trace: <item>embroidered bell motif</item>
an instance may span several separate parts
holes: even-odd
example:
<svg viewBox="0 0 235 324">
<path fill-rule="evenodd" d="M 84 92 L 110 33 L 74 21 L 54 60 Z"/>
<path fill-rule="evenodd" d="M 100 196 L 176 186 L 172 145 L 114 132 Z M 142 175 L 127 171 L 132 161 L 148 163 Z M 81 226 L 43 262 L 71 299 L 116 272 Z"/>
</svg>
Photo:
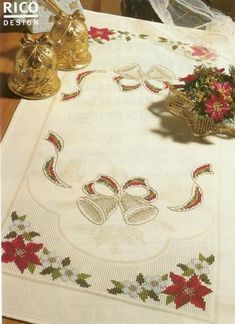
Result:
<svg viewBox="0 0 235 324">
<path fill-rule="evenodd" d="M 16 55 L 13 74 L 8 78 L 8 86 L 16 94 L 29 99 L 43 99 L 54 95 L 60 89 L 60 81 L 57 75 L 57 58 L 53 46 L 53 44 L 48 35 L 43 35 L 38 39 L 33 39 L 31 35 L 27 34 L 21 40 L 21 46 Z"/>
<path fill-rule="evenodd" d="M 58 15 L 55 16 L 54 21 L 55 21 L 50 33 L 51 39 L 53 40 L 55 49 L 58 59 L 58 70 L 74 70 L 83 68 L 88 65 L 91 61 L 91 55 L 88 50 L 89 45 L 88 40 L 88 31 L 85 22 L 85 18 L 82 13 L 77 9 L 72 15 L 68 15 L 62 12 Z"/>
<path fill-rule="evenodd" d="M 93 196 L 82 197 L 77 200 L 77 203 L 78 207 L 84 216 L 90 221 L 97 225 L 101 225 L 104 224 L 114 211 L 117 209 L 118 205 L 118 201 L 115 197 L 102 195 L 97 194 L 96 196 L 92 197 Z"/>
<path fill-rule="evenodd" d="M 144 199 L 145 198 L 135 196 L 125 193 L 124 193 L 120 196 L 119 203 L 123 216 L 123 218 L 126 224 L 131 225 L 138 225 L 143 224 L 150 221 L 156 217 L 158 213 L 158 209 L 153 205 L 152 205 Z"/>
</svg>

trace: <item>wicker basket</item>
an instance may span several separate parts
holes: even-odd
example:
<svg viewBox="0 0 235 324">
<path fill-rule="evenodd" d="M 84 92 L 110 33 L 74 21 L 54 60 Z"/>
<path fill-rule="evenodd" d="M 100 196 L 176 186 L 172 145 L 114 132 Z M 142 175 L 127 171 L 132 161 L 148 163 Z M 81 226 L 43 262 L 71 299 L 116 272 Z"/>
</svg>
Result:
<svg viewBox="0 0 235 324">
<path fill-rule="evenodd" d="M 193 102 L 188 99 L 185 95 L 178 91 L 172 88 L 169 95 L 167 102 L 167 108 L 169 112 L 178 117 L 185 119 L 191 129 L 194 136 L 201 137 L 210 135 L 215 134 L 221 134 L 229 136 L 235 136 L 235 127 L 229 127 L 226 123 L 222 122 L 216 123 L 208 116 L 203 116 L 205 117 L 200 116 L 193 110 L 194 106 Z"/>
</svg>

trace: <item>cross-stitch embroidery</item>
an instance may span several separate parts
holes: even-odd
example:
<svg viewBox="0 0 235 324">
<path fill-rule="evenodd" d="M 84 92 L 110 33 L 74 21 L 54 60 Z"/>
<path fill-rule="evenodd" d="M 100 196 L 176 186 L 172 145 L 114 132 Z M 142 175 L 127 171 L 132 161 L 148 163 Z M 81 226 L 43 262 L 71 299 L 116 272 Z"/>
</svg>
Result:
<svg viewBox="0 0 235 324">
<path fill-rule="evenodd" d="M 96 180 L 88 183 L 83 186 L 83 191 L 88 195 L 78 199 L 77 202 L 78 207 L 84 216 L 90 221 L 97 225 L 102 225 L 119 206 L 122 212 L 124 220 L 128 225 L 140 225 L 154 219 L 158 213 L 158 208 L 150 204 L 157 199 L 157 193 L 154 189 L 150 187 L 146 179 L 142 177 L 130 179 L 121 187 L 117 182 L 117 181 L 108 176 L 100 175 Z M 138 196 L 132 195 L 126 192 L 126 190 L 132 187 L 143 187 L 146 191 L 146 196 Z M 101 194 L 95 190 L 95 184 L 101 183 L 112 191 L 112 196 Z"/>
<path fill-rule="evenodd" d="M 208 286 L 212 284 L 211 283 L 208 276 L 210 271 L 209 267 L 213 264 L 215 259 L 213 255 L 206 258 L 200 253 L 198 258 L 191 259 L 191 261 L 187 264 L 181 264 L 176 265 L 182 270 L 182 275 L 179 275 L 172 272 L 162 275 L 157 274 L 145 276 L 141 273 L 139 273 L 134 281 L 124 280 L 126 281 L 120 281 L 112 280 L 114 287 L 106 290 L 111 294 L 115 295 L 119 294 L 129 298 L 148 303 L 152 301 L 166 304 L 167 305 L 174 303 L 177 309 L 178 309 L 189 303 L 205 311 L 206 307 L 206 302 L 203 298 L 213 292 Z M 203 285 L 204 282 L 207 285 Z"/>
<path fill-rule="evenodd" d="M 87 288 L 91 286 L 86 280 L 92 276 L 81 272 L 78 269 L 70 267 L 71 261 L 69 257 L 64 258 L 64 259 L 54 253 L 50 252 L 42 243 L 34 243 L 33 239 L 40 236 L 40 234 L 31 230 L 30 223 L 26 220 L 27 216 L 26 215 L 20 216 L 14 211 L 11 215 L 12 224 L 9 226 L 10 232 L 3 238 L 7 241 L 2 242 L 2 247 L 3 251 L 2 258 L 2 263 L 14 263 L 22 274 L 27 269 L 31 274 L 35 273 L 36 269 L 39 269 L 41 275 L 50 275 L 53 281 L 54 280 L 60 279 L 65 282 L 71 281 L 82 287 Z M 39 251 L 42 252 L 39 256 Z"/>
<path fill-rule="evenodd" d="M 50 181 L 59 186 L 65 188 L 71 188 L 71 186 L 70 186 L 61 180 L 58 176 L 56 170 L 56 165 L 58 160 L 58 156 L 59 152 L 61 152 L 64 146 L 64 144 L 62 138 L 57 134 L 51 131 L 50 131 L 46 139 L 48 141 L 54 146 L 56 154 L 56 156 L 50 157 L 44 164 L 42 169 L 44 174 Z"/>
<path fill-rule="evenodd" d="M 86 71 L 78 74 L 76 78 L 76 82 L 78 89 L 77 91 L 69 93 L 62 93 L 62 97 L 61 98 L 62 101 L 67 101 L 75 98 L 81 95 L 82 89 L 81 87 L 86 77 L 96 72 L 105 73 L 105 71 L 99 70 L 95 70 L 91 71 Z"/>
<path fill-rule="evenodd" d="M 113 78 L 114 82 L 119 85 L 120 90 L 125 92 L 135 90 L 143 86 L 152 93 L 157 94 L 161 93 L 165 89 L 169 88 L 170 84 L 172 84 L 176 81 L 176 77 L 173 72 L 163 66 L 157 65 L 152 66 L 148 72 L 144 73 L 139 65 L 135 63 L 113 70 L 118 75 Z"/>
<path fill-rule="evenodd" d="M 167 208 L 173 211 L 178 212 L 188 211 L 201 205 L 203 198 L 203 194 L 202 190 L 196 181 L 199 176 L 205 174 L 213 174 L 212 168 L 211 164 L 205 164 L 194 169 L 192 173 L 192 177 L 193 183 L 191 196 L 187 203 L 181 206 L 173 207 L 169 207 Z"/>
</svg>

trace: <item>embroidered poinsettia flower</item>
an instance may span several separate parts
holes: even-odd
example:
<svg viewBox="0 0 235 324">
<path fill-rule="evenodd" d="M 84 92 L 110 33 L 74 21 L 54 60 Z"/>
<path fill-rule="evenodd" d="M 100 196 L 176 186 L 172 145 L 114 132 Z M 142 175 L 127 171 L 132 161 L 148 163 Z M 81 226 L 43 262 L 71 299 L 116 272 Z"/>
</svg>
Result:
<svg viewBox="0 0 235 324">
<path fill-rule="evenodd" d="M 174 302 L 177 309 L 189 303 L 194 305 L 199 308 L 205 310 L 206 306 L 206 302 L 205 302 L 203 297 L 211 293 L 213 291 L 202 284 L 198 276 L 194 274 L 188 281 L 183 276 L 177 275 L 171 272 L 170 277 L 173 283 L 173 284 L 167 287 L 163 292 L 164 293 L 173 297 L 174 297 Z"/>
<path fill-rule="evenodd" d="M 42 265 L 45 268 L 51 267 L 56 268 L 61 268 L 62 266 L 62 258 L 58 256 L 52 252 L 50 252 L 47 254 L 43 253 L 40 258 Z"/>
<path fill-rule="evenodd" d="M 180 81 L 189 82 L 191 82 L 197 79 L 197 78 L 196 74 L 190 74 L 185 77 L 179 78 Z"/>
<path fill-rule="evenodd" d="M 217 58 L 218 56 L 215 52 L 205 47 L 201 46 L 198 46 L 194 45 L 196 46 L 191 46 L 192 50 L 193 50 L 192 52 L 192 56 L 203 58 L 209 59 L 213 59 L 212 60 Z"/>
<path fill-rule="evenodd" d="M 213 120 L 217 122 L 223 120 L 224 118 L 230 110 L 230 108 L 229 103 L 224 100 L 223 98 L 212 95 L 211 98 L 206 100 L 205 103 L 205 111 Z"/>
<path fill-rule="evenodd" d="M 124 281 L 123 283 L 124 287 L 123 289 L 123 293 L 130 296 L 132 298 L 137 298 L 139 293 L 143 290 L 142 289 L 138 282 Z"/>
<path fill-rule="evenodd" d="M 66 282 L 70 281 L 75 282 L 77 280 L 78 276 L 79 273 L 77 269 L 72 269 L 68 267 L 64 267 L 60 270 L 61 278 L 64 282 Z"/>
<path fill-rule="evenodd" d="M 17 219 L 13 221 L 9 228 L 10 228 L 10 231 L 15 232 L 19 235 L 24 235 L 22 234 L 27 233 L 31 231 L 30 224 L 28 221 L 24 221 L 19 219 Z"/>
<path fill-rule="evenodd" d="M 22 274 L 26 268 L 27 269 L 28 265 L 30 264 L 41 265 L 41 262 L 39 258 L 36 253 L 37 252 L 43 247 L 43 244 L 38 244 L 30 242 L 30 243 L 25 244 L 24 240 L 22 236 L 18 236 L 12 241 L 10 241 L 2 242 L 2 247 L 4 251 L 3 255 L 2 256 L 2 262 L 5 263 L 14 262 Z"/>
<path fill-rule="evenodd" d="M 191 261 L 187 266 L 191 269 L 193 269 L 195 274 L 198 276 L 202 275 L 203 274 L 208 274 L 209 272 L 209 266 L 207 262 L 206 261 L 202 261 L 198 259 L 194 258 L 195 259 L 191 259 Z"/>
<path fill-rule="evenodd" d="M 114 34 L 115 33 L 107 28 L 99 28 L 93 27 L 91 26 L 89 31 L 88 32 L 91 38 L 94 39 L 98 38 L 103 39 L 109 41 L 110 39 L 109 35 L 110 36 Z"/>
<path fill-rule="evenodd" d="M 231 84 L 228 82 L 215 82 L 212 86 L 213 89 L 220 93 L 223 97 L 225 100 L 228 97 L 230 97 L 232 90 Z"/>
<path fill-rule="evenodd" d="M 156 275 L 154 276 L 146 276 L 144 279 L 145 283 L 144 281 L 143 288 L 145 288 L 147 290 L 153 290 L 156 294 L 160 294 L 162 290 L 166 288 L 167 284 L 167 280 L 163 281 L 160 276 Z"/>
</svg>

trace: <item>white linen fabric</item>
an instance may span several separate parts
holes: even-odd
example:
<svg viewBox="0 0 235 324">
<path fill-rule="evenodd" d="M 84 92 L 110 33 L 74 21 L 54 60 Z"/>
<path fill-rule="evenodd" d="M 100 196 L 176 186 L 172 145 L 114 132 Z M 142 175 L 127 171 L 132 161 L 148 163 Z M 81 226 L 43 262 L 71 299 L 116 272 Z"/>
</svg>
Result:
<svg viewBox="0 0 235 324">
<path fill-rule="evenodd" d="M 163 101 L 167 95 L 167 88 L 157 93 L 164 81 L 176 82 L 175 78 L 191 73 L 194 65 L 203 63 L 227 68 L 234 53 L 234 45 L 227 41 L 227 48 L 232 48 L 232 54 L 224 53 L 224 45 L 217 39 L 217 50 L 209 50 L 184 38 L 177 41 L 178 29 L 160 24 L 90 12 L 86 11 L 87 23 L 90 27 L 92 63 L 85 70 L 59 73 L 62 83 L 61 91 L 52 98 L 41 101 L 21 101 L 2 143 L 2 188 L 3 242 L 7 242 L 3 253 L 8 254 L 8 263 L 3 262 L 3 313 L 7 316 L 36 323 L 174 323 L 178 324 L 215 323 L 231 323 L 235 315 L 235 285 L 233 271 L 235 266 L 234 239 L 233 229 L 234 225 L 234 140 L 215 136 L 199 139 L 192 136 L 188 127 L 184 122 L 166 112 Z M 203 192 L 203 201 L 197 207 L 186 212 L 174 212 L 168 208 L 187 202 L 192 186 L 191 170 L 209 163 L 213 171 L 196 180 Z M 102 225 L 97 225 L 86 217 L 88 211 L 81 210 L 81 198 L 109 216 Z M 137 225 L 127 223 L 128 218 L 137 206 L 141 212 L 137 215 L 141 221 L 146 208 L 154 213 L 154 217 Z M 148 185 L 153 189 L 152 198 L 157 191 L 157 200 L 142 201 Z M 165 288 L 176 285 L 180 301 L 172 298 Z M 45 163 L 53 157 L 57 164 L 55 170 L 58 178 Z M 115 198 L 119 192 L 117 208 L 110 214 Z M 15 231 L 18 240 L 13 247 L 13 241 L 17 238 L 6 236 Z M 27 267 L 16 258 L 23 256 L 27 263 Z M 11 219 L 15 211 L 23 219 Z M 99 175 L 109 176 L 101 181 L 95 181 Z M 54 139 L 48 140 L 48 133 L 56 135 Z M 18 243 L 23 234 L 24 245 Z M 40 258 L 40 265 L 35 255 Z"/>
</svg>

